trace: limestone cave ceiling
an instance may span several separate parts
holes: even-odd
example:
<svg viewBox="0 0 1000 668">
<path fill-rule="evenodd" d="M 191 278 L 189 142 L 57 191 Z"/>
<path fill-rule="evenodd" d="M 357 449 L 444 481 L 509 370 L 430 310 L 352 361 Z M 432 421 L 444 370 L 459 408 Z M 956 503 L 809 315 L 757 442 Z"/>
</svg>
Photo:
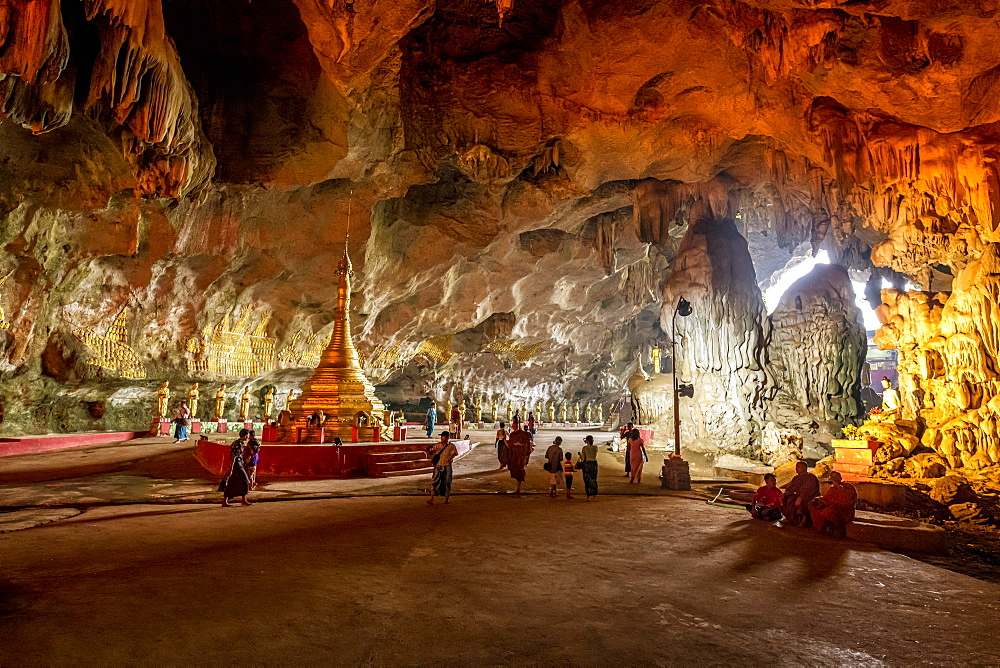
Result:
<svg viewBox="0 0 1000 668">
<path fill-rule="evenodd" d="M 616 399 L 639 351 L 661 340 L 678 286 L 741 285 L 734 313 L 719 286 L 702 295 L 722 330 L 749 321 L 757 330 L 736 378 L 767 377 L 757 366 L 771 338 L 756 286 L 804 244 L 879 286 L 883 277 L 935 289 L 1000 240 L 1000 2 L 993 0 L 392 0 L 0 0 L 0 277 L 0 304 L 10 327 L 0 330 L 0 393 L 8 415 L 34 400 L 69 395 L 76 403 L 106 398 L 95 378 L 119 392 L 136 385 L 137 363 L 147 378 L 258 378 L 277 384 L 312 357 L 327 335 L 336 292 L 331 276 L 349 229 L 355 271 L 355 332 L 370 373 L 396 401 L 431 393 Z M 695 226 L 732 243 L 732 233 L 749 241 L 753 263 L 693 272 L 669 281 L 678 252 L 696 252 Z M 272 364 L 259 364 L 263 349 L 273 350 Z M 71 422 L 72 401 L 57 418 Z"/>
</svg>

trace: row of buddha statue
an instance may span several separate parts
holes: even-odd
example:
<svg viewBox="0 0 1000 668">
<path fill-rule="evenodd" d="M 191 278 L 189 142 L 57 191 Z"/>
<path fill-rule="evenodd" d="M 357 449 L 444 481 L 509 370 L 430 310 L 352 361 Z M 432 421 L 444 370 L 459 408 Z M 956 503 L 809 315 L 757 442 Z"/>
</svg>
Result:
<svg viewBox="0 0 1000 668">
<path fill-rule="evenodd" d="M 198 418 L 201 405 L 201 393 L 198 382 L 193 382 L 187 392 L 186 401 L 182 399 L 181 403 L 187 406 L 190 418 Z M 167 418 L 170 408 L 171 392 L 168 381 L 164 381 L 157 391 L 157 416 L 162 419 Z M 252 418 L 251 411 L 251 395 L 249 386 L 245 386 L 242 392 L 238 395 L 239 403 L 239 420 L 244 421 Z M 227 396 L 225 383 L 219 387 L 214 396 L 214 420 L 224 419 L 225 407 Z M 270 420 L 274 414 L 275 402 L 275 391 L 274 387 L 269 387 L 263 398 L 263 420 Z M 286 405 L 295 398 L 295 389 L 290 389 L 287 394 Z"/>
<path fill-rule="evenodd" d="M 537 402 L 531 410 L 526 400 L 522 400 L 520 406 L 510 401 L 505 402 L 503 413 L 500 412 L 500 405 L 494 399 L 489 406 L 489 414 L 495 422 L 503 420 L 510 423 L 516 413 L 522 422 L 528 419 L 530 412 L 537 421 L 556 422 L 558 417 L 560 422 L 582 422 L 591 423 L 604 421 L 604 410 L 602 405 L 589 403 L 582 407 L 580 403 L 558 402 L 554 400 L 549 402 Z M 477 401 L 475 405 L 471 405 L 464 399 L 458 406 L 461 417 L 471 422 L 483 422 L 483 400 Z M 449 399 L 445 404 L 444 416 L 451 416 L 453 404 Z"/>
</svg>

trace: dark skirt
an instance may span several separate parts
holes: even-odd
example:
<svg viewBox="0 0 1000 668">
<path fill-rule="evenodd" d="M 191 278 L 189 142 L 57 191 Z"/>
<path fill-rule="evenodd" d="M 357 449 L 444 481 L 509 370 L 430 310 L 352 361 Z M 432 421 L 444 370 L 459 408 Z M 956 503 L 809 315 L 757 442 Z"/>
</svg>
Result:
<svg viewBox="0 0 1000 668">
<path fill-rule="evenodd" d="M 579 463 L 582 468 L 584 484 L 587 497 L 598 495 L 598 483 L 597 479 L 598 469 L 598 463 L 595 461 L 586 461 Z"/>
<path fill-rule="evenodd" d="M 453 472 L 452 465 L 436 468 L 433 479 L 433 488 L 437 496 L 450 496 L 452 484 L 452 480 Z"/>
<path fill-rule="evenodd" d="M 507 466 L 508 462 L 508 456 L 506 442 L 498 439 L 496 442 L 497 453 L 498 461 L 501 466 Z"/>
<path fill-rule="evenodd" d="M 224 494 L 226 500 L 244 496 L 248 493 L 250 484 L 249 477 L 244 467 L 242 457 L 235 458 L 229 475 L 227 479 Z"/>
</svg>

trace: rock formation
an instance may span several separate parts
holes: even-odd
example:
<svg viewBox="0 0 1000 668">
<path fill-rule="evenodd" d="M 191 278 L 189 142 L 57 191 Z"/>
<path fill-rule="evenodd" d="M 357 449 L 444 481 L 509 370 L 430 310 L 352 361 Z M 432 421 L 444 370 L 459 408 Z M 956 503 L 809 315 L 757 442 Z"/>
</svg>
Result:
<svg viewBox="0 0 1000 668">
<path fill-rule="evenodd" d="M 795 429 L 813 450 L 804 454 L 816 458 L 824 456 L 829 450 L 830 439 L 838 435 L 841 427 L 861 417 L 860 394 L 861 369 L 867 350 L 867 340 L 847 270 L 837 265 L 817 265 L 811 272 L 790 285 L 770 317 L 772 332 L 768 355 L 777 390 L 769 409 L 770 419 L 788 429 Z"/>
<path fill-rule="evenodd" d="M 664 339 L 670 300 L 692 288 L 696 314 L 683 322 L 679 368 L 693 381 L 704 408 L 687 399 L 686 439 L 702 438 L 702 446 L 752 457 L 775 390 L 767 363 L 770 332 L 757 289 L 791 252 L 825 250 L 833 263 L 871 277 L 869 295 L 887 278 L 900 289 L 911 281 L 926 297 L 890 297 L 889 316 L 927 318 L 921 334 L 884 334 L 883 345 L 916 346 L 903 365 L 941 364 L 924 374 L 905 373 L 905 417 L 950 466 L 988 461 L 993 436 L 983 420 L 993 393 L 993 339 L 983 323 L 998 296 L 958 277 L 985 276 L 999 232 L 1000 44 L 996 0 L 962 2 L 737 0 L 624 2 L 484 0 L 270 0 L 0 0 L 0 277 L 0 307 L 9 326 L 0 330 L 0 431 L 130 428 L 146 421 L 160 380 L 201 381 L 208 396 L 220 385 L 276 387 L 279 398 L 302 383 L 330 335 L 337 292 L 331 279 L 349 222 L 357 279 L 353 325 L 366 371 L 385 401 L 415 410 L 421 398 L 477 397 L 609 404 L 622 396 L 639 352 Z M 809 406 L 828 392 L 837 398 L 814 405 L 835 420 L 850 416 L 845 384 L 835 391 L 807 387 Z"/>
<path fill-rule="evenodd" d="M 692 222 L 675 259 L 669 280 L 664 289 L 661 328 L 670 332 L 676 319 L 678 352 L 673 368 L 680 381 L 694 385 L 694 398 L 682 401 L 680 408 L 682 444 L 697 451 L 711 453 L 721 450 L 752 456 L 753 448 L 765 423 L 766 404 L 773 394 L 773 383 L 766 369 L 766 350 L 771 332 L 745 240 L 724 208 L 717 214 L 703 198 L 692 209 Z M 686 317 L 674 317 L 675 308 L 682 297 L 691 303 L 694 312 Z M 671 432 L 661 423 L 660 428 Z"/>
</svg>

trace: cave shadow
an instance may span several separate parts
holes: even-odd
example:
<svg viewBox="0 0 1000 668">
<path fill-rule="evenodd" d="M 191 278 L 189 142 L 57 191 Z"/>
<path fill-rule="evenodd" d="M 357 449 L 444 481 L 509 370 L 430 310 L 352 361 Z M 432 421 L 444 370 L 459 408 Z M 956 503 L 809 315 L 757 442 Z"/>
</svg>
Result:
<svg viewBox="0 0 1000 668">
<path fill-rule="evenodd" d="M 779 529 L 769 522 L 747 518 L 726 524 L 717 535 L 687 550 L 691 554 L 704 554 L 727 548 L 743 549 L 739 557 L 725 566 L 730 572 L 745 575 L 768 565 L 788 561 L 799 568 L 796 577 L 789 583 L 791 587 L 813 585 L 837 574 L 839 568 L 850 552 L 876 552 L 878 548 L 861 543 L 819 535 L 811 529 L 787 526 Z"/>
</svg>

